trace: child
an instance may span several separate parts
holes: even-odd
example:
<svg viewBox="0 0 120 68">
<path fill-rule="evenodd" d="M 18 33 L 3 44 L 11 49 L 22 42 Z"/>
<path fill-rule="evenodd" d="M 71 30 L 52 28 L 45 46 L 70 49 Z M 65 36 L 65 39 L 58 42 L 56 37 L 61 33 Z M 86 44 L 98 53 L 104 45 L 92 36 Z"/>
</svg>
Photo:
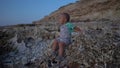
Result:
<svg viewBox="0 0 120 68">
<path fill-rule="evenodd" d="M 56 56 L 56 51 L 57 51 L 57 49 L 58 49 L 58 57 L 56 58 L 58 61 L 62 61 L 65 58 L 63 57 L 64 51 L 65 50 L 65 46 L 68 46 L 71 43 L 71 32 L 75 30 L 75 31 L 81 31 L 78 27 L 74 26 L 73 24 L 69 22 L 70 18 L 69 14 L 65 13 L 61 13 L 59 17 L 59 23 L 60 23 L 60 36 L 54 40 L 53 44 L 52 44 L 52 49 L 53 51 L 52 51 L 52 56 Z M 59 49 L 58 48 L 59 48 Z"/>
</svg>

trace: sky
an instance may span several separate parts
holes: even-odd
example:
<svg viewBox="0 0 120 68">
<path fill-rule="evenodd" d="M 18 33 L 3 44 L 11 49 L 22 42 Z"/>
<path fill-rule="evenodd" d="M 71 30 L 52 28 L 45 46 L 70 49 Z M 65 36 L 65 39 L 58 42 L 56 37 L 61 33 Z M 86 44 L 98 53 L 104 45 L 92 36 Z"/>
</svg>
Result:
<svg viewBox="0 0 120 68">
<path fill-rule="evenodd" d="M 48 15 L 62 6 L 67 5 L 67 4 L 76 2 L 76 0 L 0 0 L 0 26 L 10 25 L 21 24 L 25 24 L 32 23 L 34 21 L 39 20 L 45 16 Z"/>
</svg>

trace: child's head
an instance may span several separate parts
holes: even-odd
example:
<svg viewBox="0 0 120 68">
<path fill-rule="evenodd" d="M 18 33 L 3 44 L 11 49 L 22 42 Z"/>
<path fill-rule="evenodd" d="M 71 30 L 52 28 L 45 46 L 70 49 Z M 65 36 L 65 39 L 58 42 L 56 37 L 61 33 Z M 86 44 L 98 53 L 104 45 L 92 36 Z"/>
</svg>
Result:
<svg viewBox="0 0 120 68">
<path fill-rule="evenodd" d="M 69 14 L 67 13 L 61 13 L 59 17 L 59 20 L 60 24 L 65 24 L 63 23 L 69 22 L 70 18 Z"/>
</svg>

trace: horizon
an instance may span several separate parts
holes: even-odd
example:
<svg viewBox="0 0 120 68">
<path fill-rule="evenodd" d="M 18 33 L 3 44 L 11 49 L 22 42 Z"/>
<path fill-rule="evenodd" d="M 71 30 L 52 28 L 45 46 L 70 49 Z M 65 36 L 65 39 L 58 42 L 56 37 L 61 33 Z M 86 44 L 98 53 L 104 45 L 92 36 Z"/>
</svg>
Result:
<svg viewBox="0 0 120 68">
<path fill-rule="evenodd" d="M 54 0 L 50 1 L 46 0 L 43 1 L 39 0 L 32 1 L 34 0 L 18 0 L 20 1 L 16 0 L 0 0 L 0 9 L 1 7 L 0 11 L 1 9 L 0 16 L 0 24 L 1 22 L 0 26 L 16 25 L 19 24 L 30 24 L 34 21 L 40 20 L 41 19 L 53 12 L 57 10 L 61 7 L 70 3 L 74 3 L 78 0 L 68 0 L 70 1 L 66 0 L 62 1 Z"/>
</svg>

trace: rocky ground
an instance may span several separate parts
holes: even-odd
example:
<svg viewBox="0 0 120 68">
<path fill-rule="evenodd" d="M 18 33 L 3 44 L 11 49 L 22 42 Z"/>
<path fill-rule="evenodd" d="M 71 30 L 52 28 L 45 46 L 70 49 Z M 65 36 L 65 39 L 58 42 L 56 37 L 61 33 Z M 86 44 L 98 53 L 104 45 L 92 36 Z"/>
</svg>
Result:
<svg viewBox="0 0 120 68">
<path fill-rule="evenodd" d="M 65 60 L 60 64 L 64 66 L 61 68 L 67 68 L 65 67 L 74 68 L 119 68 L 120 66 L 120 24 L 118 20 L 114 21 L 101 19 L 101 20 L 94 21 L 88 22 L 81 22 L 73 23 L 76 25 L 80 27 L 84 32 L 84 34 L 79 34 L 75 32 L 72 33 L 72 40 L 73 40 L 72 44 L 67 47 L 65 51 Z M 51 49 L 51 44 L 53 40 L 56 36 L 58 32 L 58 29 L 56 25 L 54 24 L 45 24 L 43 25 L 19 25 L 15 26 L 5 27 L 0 28 L 0 68 L 48 68 L 48 62 L 49 56 Z M 50 68 L 58 68 L 56 67 L 58 66 L 54 65 Z"/>
</svg>

